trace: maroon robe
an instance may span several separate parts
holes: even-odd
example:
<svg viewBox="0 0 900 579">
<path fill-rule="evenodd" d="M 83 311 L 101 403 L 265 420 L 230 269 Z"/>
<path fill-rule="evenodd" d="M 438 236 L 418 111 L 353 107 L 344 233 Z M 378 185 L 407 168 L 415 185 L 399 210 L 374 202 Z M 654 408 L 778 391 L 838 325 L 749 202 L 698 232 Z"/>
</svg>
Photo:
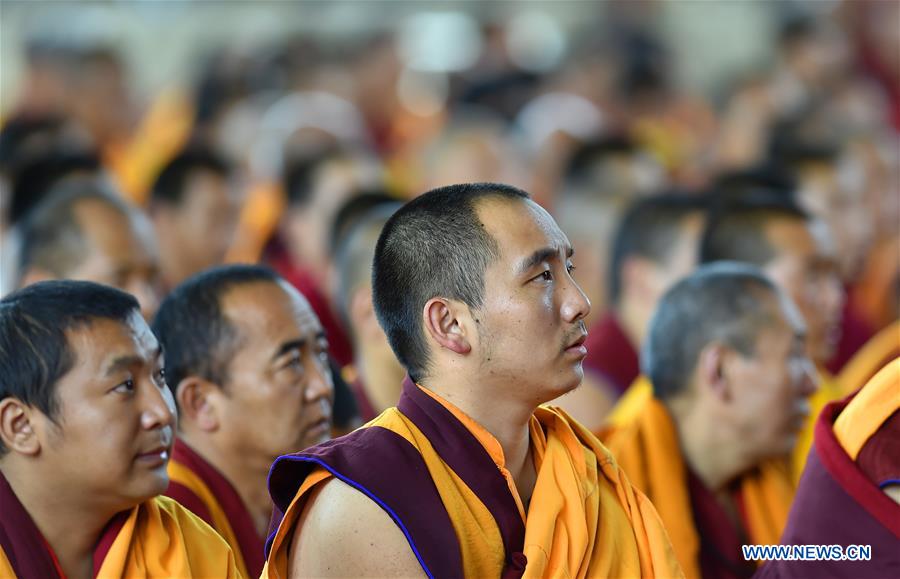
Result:
<svg viewBox="0 0 900 579">
<path fill-rule="evenodd" d="M 640 373 L 637 349 L 631 342 L 614 313 L 608 312 L 591 327 L 585 343 L 588 353 L 583 363 L 584 369 L 588 372 L 592 373 L 611 385 L 618 396 L 624 393 L 638 377 Z"/>
<path fill-rule="evenodd" d="M 727 513 L 715 496 L 693 472 L 688 470 L 688 483 L 695 525 L 700 539 L 700 551 L 699 562 L 703 579 L 742 579 L 751 577 L 757 569 L 754 565 L 743 560 L 741 546 L 748 542 L 742 530 L 735 527 Z M 735 496 L 740 510 L 739 493 L 735 492 Z"/>
<path fill-rule="evenodd" d="M 53 551 L 1 472 L 0 474 L 0 547 L 18 576 L 24 578 L 65 579 L 65 576 Z M 95 547 L 93 557 L 93 576 L 96 577 L 111 546 L 128 518 L 130 511 L 126 510 L 114 517 L 103 531 Z"/>
<path fill-rule="evenodd" d="M 846 453 L 833 433 L 834 421 L 852 397 L 832 403 L 824 408 L 816 422 L 814 445 L 803 473 L 785 531 L 781 539 L 782 545 L 871 545 L 871 561 L 769 561 L 762 566 L 756 577 L 762 578 L 785 577 L 818 577 L 877 578 L 900 577 L 900 506 L 884 493 Z"/>
</svg>

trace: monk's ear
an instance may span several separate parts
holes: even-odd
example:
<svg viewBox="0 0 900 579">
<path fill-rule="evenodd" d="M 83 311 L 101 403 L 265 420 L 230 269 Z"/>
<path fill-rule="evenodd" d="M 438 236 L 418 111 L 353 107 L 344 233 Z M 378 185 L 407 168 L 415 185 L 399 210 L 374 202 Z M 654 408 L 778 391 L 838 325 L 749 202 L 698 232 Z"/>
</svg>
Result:
<svg viewBox="0 0 900 579">
<path fill-rule="evenodd" d="M 467 335 L 465 319 L 469 319 L 468 310 L 463 304 L 454 300 L 436 297 L 427 301 L 423 309 L 423 316 L 426 333 L 441 347 L 458 354 L 464 355 L 469 353 L 472 347 Z"/>
<path fill-rule="evenodd" d="M 700 353 L 697 364 L 701 388 L 708 390 L 715 398 L 721 401 L 729 401 L 732 396 L 727 366 L 729 358 L 730 350 L 724 345 L 716 342 L 712 342 L 703 348 Z"/>
<path fill-rule="evenodd" d="M 32 415 L 34 410 L 19 400 L 11 397 L 0 400 L 0 439 L 7 450 L 26 455 L 37 455 L 40 451 L 40 441 L 32 423 Z"/>
<path fill-rule="evenodd" d="M 176 399 L 178 406 L 181 426 L 188 422 L 203 432 L 212 432 L 217 430 L 220 425 L 219 409 L 216 401 L 221 395 L 221 387 L 207 380 L 194 376 L 188 376 L 180 381 L 176 389 Z"/>
</svg>

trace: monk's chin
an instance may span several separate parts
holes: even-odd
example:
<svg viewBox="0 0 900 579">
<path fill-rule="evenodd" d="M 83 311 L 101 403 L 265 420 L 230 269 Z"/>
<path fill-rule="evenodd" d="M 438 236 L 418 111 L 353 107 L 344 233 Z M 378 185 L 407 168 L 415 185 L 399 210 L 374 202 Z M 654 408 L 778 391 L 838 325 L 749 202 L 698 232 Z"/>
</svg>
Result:
<svg viewBox="0 0 900 579">
<path fill-rule="evenodd" d="M 552 392 L 547 396 L 553 396 L 542 403 L 549 402 L 574 390 L 580 386 L 583 380 L 583 372 L 579 366 L 577 374 L 573 375 L 569 380 L 565 380 L 553 385 Z"/>
</svg>

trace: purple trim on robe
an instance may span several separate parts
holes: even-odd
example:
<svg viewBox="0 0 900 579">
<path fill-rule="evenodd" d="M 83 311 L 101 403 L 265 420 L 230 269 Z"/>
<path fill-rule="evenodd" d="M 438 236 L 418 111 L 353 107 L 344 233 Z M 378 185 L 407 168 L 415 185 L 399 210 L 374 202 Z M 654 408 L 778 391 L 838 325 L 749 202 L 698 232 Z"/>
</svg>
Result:
<svg viewBox="0 0 900 579">
<path fill-rule="evenodd" d="M 268 539 L 265 546 L 266 554 L 270 552 L 275 532 L 304 480 L 316 466 L 322 466 L 342 481 L 362 492 L 388 513 L 404 534 L 423 569 L 429 577 L 463 577 L 462 558 L 455 530 L 420 452 L 402 436 L 383 427 L 373 426 L 357 430 L 347 435 L 307 449 L 298 454 L 279 457 L 273 464 L 269 474 L 268 487 L 275 506 Z"/>
<path fill-rule="evenodd" d="M 785 545 L 871 545 L 871 561 L 769 561 L 762 566 L 755 578 L 790 577 L 824 577 L 871 578 L 900 577 L 900 507 L 866 478 L 836 440 L 832 429 L 833 421 L 850 400 L 849 398 L 825 407 L 819 417 L 815 432 L 815 442 L 799 484 L 781 543 Z"/>
<path fill-rule="evenodd" d="M 18 577 L 61 578 L 63 572 L 58 568 L 54 553 L 1 472 L 0 475 L 0 545 Z"/>
<path fill-rule="evenodd" d="M 485 505 L 498 524 L 506 555 L 502 577 L 520 577 L 524 571 L 524 549 L 525 526 L 517 505 L 505 478 L 487 451 L 473 434 L 446 408 L 430 396 L 422 391 L 407 377 L 404 381 L 398 409 L 414 423 L 428 439 L 441 458 L 465 483 Z"/>
<path fill-rule="evenodd" d="M 176 438 L 172 459 L 194 472 L 208 487 L 226 515 L 238 542 L 245 565 L 251 576 L 257 577 L 261 574 L 265 561 L 263 539 L 257 534 L 254 521 L 242 499 L 228 480 L 214 467 L 182 440 Z M 172 487 L 178 483 L 171 483 L 166 495 L 179 500 L 178 489 Z M 194 493 L 182 485 L 178 486 L 193 494 Z M 209 515 L 205 504 L 203 510 Z M 203 519 L 211 525 L 211 520 Z M 202 513 L 195 513 L 202 517 Z"/>
</svg>

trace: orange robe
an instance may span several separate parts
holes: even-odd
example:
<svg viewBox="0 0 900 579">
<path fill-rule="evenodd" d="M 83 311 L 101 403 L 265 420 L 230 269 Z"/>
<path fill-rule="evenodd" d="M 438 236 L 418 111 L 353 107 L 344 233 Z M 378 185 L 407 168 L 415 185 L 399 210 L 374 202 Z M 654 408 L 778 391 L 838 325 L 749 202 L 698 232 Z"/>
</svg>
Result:
<svg viewBox="0 0 900 579">
<path fill-rule="evenodd" d="M 540 407 L 530 422 L 531 443 L 537 478 L 529 508 L 525 510 L 504 460 L 501 444 L 481 426 L 445 400 L 407 381 L 399 404 L 354 433 L 300 453 L 279 458 L 270 472 L 270 489 L 276 509 L 264 577 L 286 577 L 289 567 L 288 554 L 296 525 L 311 489 L 334 475 L 371 498 L 388 513 L 403 532 L 427 576 L 504 577 L 682 577 L 660 519 L 646 497 L 635 491 L 600 441 L 560 410 Z"/>
<path fill-rule="evenodd" d="M 181 578 L 200 577 L 235 578 L 241 576 L 236 568 L 232 551 L 220 536 L 201 520 L 176 502 L 166 497 L 156 497 L 118 515 L 107 525 L 94 551 L 94 577 L 177 577 Z M 1 474 L 0 477 L 0 577 L 56 578 L 64 579 L 64 575 L 52 550 Z"/>
<path fill-rule="evenodd" d="M 699 531 L 695 488 L 701 484 L 692 476 L 680 450 L 674 422 L 663 404 L 652 395 L 649 383 L 637 384 L 641 390 L 625 394 L 631 396 L 627 410 L 631 423 L 623 421 L 624 412 L 618 415 L 619 426 L 605 433 L 604 439 L 613 455 L 634 485 L 651 499 L 665 524 L 680 564 L 687 577 L 701 577 L 701 553 L 719 549 L 714 544 L 721 534 L 710 531 L 708 537 Z M 734 486 L 734 498 L 742 508 L 742 529 L 734 529 L 736 536 L 746 536 L 752 543 L 765 544 L 777 543 L 786 520 L 794 490 L 787 465 L 782 462 L 768 462 L 745 474 Z M 720 507 L 721 513 L 715 525 L 720 528 L 734 528 Z M 739 563 L 739 544 L 737 553 L 723 553 Z M 642 392 L 640 402 L 634 392 Z"/>
<path fill-rule="evenodd" d="M 899 319 L 882 330 L 867 342 L 848 362 L 841 371 L 838 377 L 838 382 L 844 385 L 851 390 L 858 388 L 865 384 L 882 368 L 892 360 L 900 356 L 900 321 Z"/>
</svg>

